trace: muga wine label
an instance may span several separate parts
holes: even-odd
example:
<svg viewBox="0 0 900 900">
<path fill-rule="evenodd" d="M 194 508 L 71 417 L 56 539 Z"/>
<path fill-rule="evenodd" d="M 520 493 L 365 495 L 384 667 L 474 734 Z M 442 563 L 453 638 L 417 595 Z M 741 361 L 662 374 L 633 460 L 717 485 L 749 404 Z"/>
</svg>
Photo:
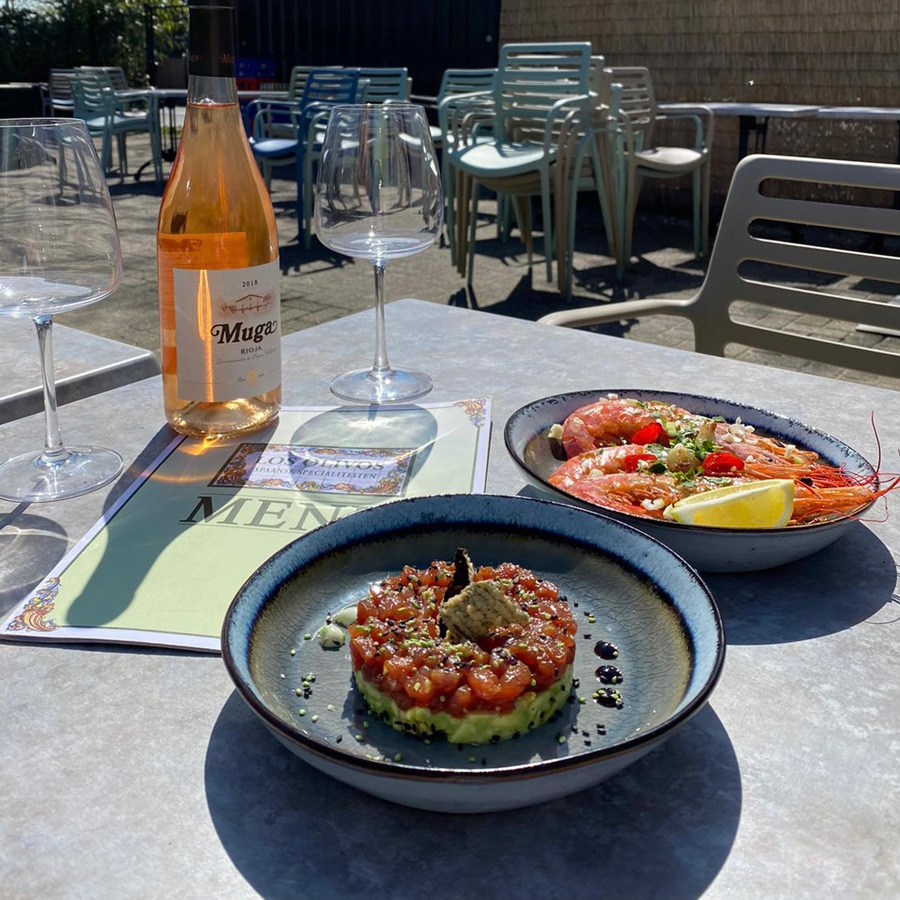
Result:
<svg viewBox="0 0 900 900">
<path fill-rule="evenodd" d="M 279 387 L 281 376 L 280 268 L 276 260 L 262 265 L 233 269 L 173 269 L 178 391 L 180 397 L 193 401 L 219 402 L 260 395 Z"/>
</svg>

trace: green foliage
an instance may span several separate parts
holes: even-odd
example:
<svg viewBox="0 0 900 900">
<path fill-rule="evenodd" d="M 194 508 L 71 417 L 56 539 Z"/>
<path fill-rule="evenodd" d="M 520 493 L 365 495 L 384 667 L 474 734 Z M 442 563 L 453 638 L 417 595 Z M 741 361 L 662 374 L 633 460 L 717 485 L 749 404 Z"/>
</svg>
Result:
<svg viewBox="0 0 900 900">
<path fill-rule="evenodd" d="M 122 66 L 132 86 L 146 83 L 146 12 L 148 6 L 152 7 L 157 60 L 178 50 L 186 33 L 187 15 L 186 2 L 163 2 L 158 5 L 136 0 L 46 0 L 26 8 L 8 3 L 0 9 L 0 82 L 17 81 L 46 81 L 49 68 L 69 68 L 80 65 Z"/>
</svg>

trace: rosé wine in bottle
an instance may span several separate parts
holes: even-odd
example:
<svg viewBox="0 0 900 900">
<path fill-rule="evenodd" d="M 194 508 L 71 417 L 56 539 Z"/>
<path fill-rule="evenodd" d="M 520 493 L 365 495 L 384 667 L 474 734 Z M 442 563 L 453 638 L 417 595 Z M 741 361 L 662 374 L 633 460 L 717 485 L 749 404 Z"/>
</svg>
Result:
<svg viewBox="0 0 900 900">
<path fill-rule="evenodd" d="M 178 431 L 189 435 L 222 438 L 259 429 L 277 418 L 281 399 L 281 336 L 279 247 L 272 205 L 246 137 L 238 104 L 234 68 L 233 0 L 190 0 L 190 50 L 187 110 L 178 152 L 162 199 L 157 228 L 157 260 L 159 287 L 164 403 L 167 420 Z"/>
</svg>

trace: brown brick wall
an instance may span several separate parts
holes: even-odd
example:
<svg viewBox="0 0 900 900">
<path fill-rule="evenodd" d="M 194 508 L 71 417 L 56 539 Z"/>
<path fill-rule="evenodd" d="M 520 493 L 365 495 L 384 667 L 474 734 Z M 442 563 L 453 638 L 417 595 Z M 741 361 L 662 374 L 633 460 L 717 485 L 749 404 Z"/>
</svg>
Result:
<svg viewBox="0 0 900 900">
<path fill-rule="evenodd" d="M 502 0 L 501 43 L 558 40 L 590 40 L 594 52 L 605 56 L 608 65 L 645 65 L 651 70 L 658 99 L 695 102 L 721 100 L 900 107 L 900 0 L 592 0 Z M 888 162 L 897 160 L 898 126 L 894 122 L 798 121 L 771 119 L 766 152 Z M 737 159 L 738 125 L 736 118 L 718 117 L 714 147 L 713 192 L 721 203 Z M 667 185 L 645 188 L 644 203 L 654 203 L 664 191 L 666 203 L 686 204 L 687 192 Z M 676 135 L 659 131 L 658 140 Z"/>
</svg>

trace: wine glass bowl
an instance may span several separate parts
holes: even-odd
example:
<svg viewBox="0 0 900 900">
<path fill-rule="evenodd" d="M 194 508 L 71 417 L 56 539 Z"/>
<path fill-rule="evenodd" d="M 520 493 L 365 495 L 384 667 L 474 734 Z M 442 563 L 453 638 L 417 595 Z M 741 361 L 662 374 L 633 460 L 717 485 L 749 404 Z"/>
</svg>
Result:
<svg viewBox="0 0 900 900">
<path fill-rule="evenodd" d="M 342 399 L 379 404 L 414 400 L 431 391 L 432 380 L 424 373 L 391 367 L 388 361 L 384 328 L 383 272 L 387 261 L 410 256 L 428 249 L 435 241 L 443 223 L 441 180 L 424 108 L 411 104 L 337 106 L 332 110 L 325 134 L 315 196 L 316 235 L 324 245 L 340 254 L 370 261 L 374 268 L 376 291 L 376 346 L 373 367 L 346 372 L 333 380 L 330 390 Z"/>
<path fill-rule="evenodd" d="M 0 498 L 21 502 L 44 501 L 79 495 L 106 484 L 122 472 L 122 459 L 115 451 L 86 447 L 65 447 L 60 437 L 57 419 L 51 335 L 52 315 L 94 303 L 115 291 L 121 279 L 121 252 L 112 204 L 94 146 L 83 122 L 75 119 L 0 119 L 0 315 L 32 318 L 36 327 L 44 388 L 46 433 L 44 449 L 0 461 Z"/>
</svg>

